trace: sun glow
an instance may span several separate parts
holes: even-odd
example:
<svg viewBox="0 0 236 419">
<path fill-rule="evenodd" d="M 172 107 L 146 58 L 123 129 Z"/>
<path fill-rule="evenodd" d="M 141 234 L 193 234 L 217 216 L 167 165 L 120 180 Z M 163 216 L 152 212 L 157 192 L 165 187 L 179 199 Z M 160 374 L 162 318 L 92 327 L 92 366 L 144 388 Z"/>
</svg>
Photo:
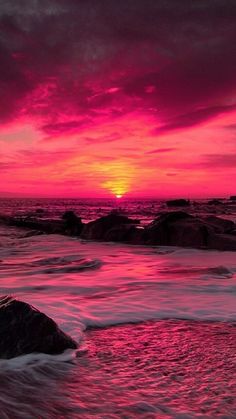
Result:
<svg viewBox="0 0 236 419">
<path fill-rule="evenodd" d="M 118 194 L 117 193 L 116 198 L 120 199 L 121 197 L 122 199 L 122 195 Z"/>
</svg>

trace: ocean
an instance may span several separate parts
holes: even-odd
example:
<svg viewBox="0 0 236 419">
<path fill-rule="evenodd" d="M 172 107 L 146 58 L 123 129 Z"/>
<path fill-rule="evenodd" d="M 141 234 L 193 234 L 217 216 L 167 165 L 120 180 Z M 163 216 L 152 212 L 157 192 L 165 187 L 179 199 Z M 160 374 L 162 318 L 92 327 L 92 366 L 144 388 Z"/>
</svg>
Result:
<svg viewBox="0 0 236 419">
<path fill-rule="evenodd" d="M 236 253 L 171 247 L 154 247 L 83 241 L 78 238 L 58 235 L 28 235 L 25 230 L 12 227 L 0 226 L 0 285 L 1 295 L 9 294 L 34 306 L 55 320 L 59 326 L 79 343 L 79 349 L 56 356 L 32 354 L 0 362 L 0 418 L 174 418 L 178 419 L 197 418 L 236 418 Z M 8 199 L 0 199 L 0 214 L 36 215 L 46 219 L 59 219 L 65 210 L 71 209 L 86 222 L 117 209 L 132 217 L 139 218 L 142 224 L 147 224 L 165 209 L 165 202 L 156 200 L 108 200 Z M 212 213 L 230 219 L 236 220 L 236 206 L 227 205 L 210 208 L 205 200 L 196 202 L 191 208 L 191 212 Z"/>
</svg>

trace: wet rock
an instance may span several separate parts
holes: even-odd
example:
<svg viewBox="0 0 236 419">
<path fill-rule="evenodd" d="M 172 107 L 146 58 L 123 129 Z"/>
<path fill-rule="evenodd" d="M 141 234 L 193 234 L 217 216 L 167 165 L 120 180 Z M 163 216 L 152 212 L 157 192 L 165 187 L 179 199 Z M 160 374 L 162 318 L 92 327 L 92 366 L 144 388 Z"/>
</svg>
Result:
<svg viewBox="0 0 236 419">
<path fill-rule="evenodd" d="M 205 218 L 205 221 L 214 227 L 216 232 L 223 233 L 229 233 L 234 230 L 236 226 L 234 222 L 230 220 L 229 220 L 214 216 L 209 216 Z"/>
<path fill-rule="evenodd" d="M 8 224 L 14 226 L 32 229 L 32 230 L 36 230 L 50 234 L 64 234 L 65 230 L 64 222 L 60 220 L 40 220 L 32 218 L 16 218 L 12 217 L 14 218 L 9 219 Z"/>
<path fill-rule="evenodd" d="M 44 214 L 45 211 L 43 211 L 45 210 L 41 208 L 37 208 L 35 211 L 36 214 Z"/>
<path fill-rule="evenodd" d="M 159 218 L 146 227 L 144 234 L 146 244 L 156 245 L 177 246 L 197 248 L 202 248 L 224 250 L 236 250 L 236 237 L 232 234 L 226 234 L 234 231 L 235 225 L 232 221 L 223 219 L 213 216 L 205 218 L 199 218 L 183 212 L 178 211 L 170 213 L 161 214 Z"/>
<path fill-rule="evenodd" d="M 133 220 L 128 218 L 127 216 L 115 214 L 116 213 L 112 213 L 108 215 L 100 218 L 85 225 L 82 231 L 81 237 L 85 239 L 92 240 L 107 240 L 109 230 L 114 229 L 114 227 L 130 224 L 135 224 L 139 221 L 137 220 Z"/>
<path fill-rule="evenodd" d="M 202 220 L 184 212 L 179 211 L 177 212 L 163 214 L 145 229 L 146 237 L 146 244 L 158 245 L 192 247 L 207 247 L 207 239 L 210 232 L 215 230 Z"/>
<path fill-rule="evenodd" d="M 208 238 L 208 248 L 222 251 L 236 251 L 236 236 L 233 234 L 210 234 Z"/>
<path fill-rule="evenodd" d="M 185 199 L 176 199 L 174 200 L 170 200 L 166 201 L 166 205 L 169 207 L 185 207 L 190 205 L 190 201 Z"/>
<path fill-rule="evenodd" d="M 83 224 L 81 218 L 77 216 L 74 212 L 69 210 L 64 213 L 62 217 L 65 223 L 65 229 L 67 234 L 72 235 L 78 235 L 78 237 L 81 233 L 83 228 Z"/>
<path fill-rule="evenodd" d="M 207 205 L 223 205 L 223 202 L 221 200 L 217 199 L 211 199 L 213 200 L 209 200 L 207 203 Z"/>
<path fill-rule="evenodd" d="M 143 242 L 143 237 L 144 229 L 142 228 L 138 228 L 134 225 L 130 224 L 122 224 L 114 226 L 105 233 L 104 238 L 105 241 L 122 242 L 130 243 L 135 244 L 142 244 Z"/>
<path fill-rule="evenodd" d="M 55 322 L 44 314 L 28 304 L 14 299 L 9 296 L 2 296 L 0 299 L 0 357 L 5 359 L 31 353 L 36 353 L 57 354 L 61 353 L 67 349 L 76 349 L 77 345 L 75 341 L 63 332 L 59 328 Z"/>
</svg>

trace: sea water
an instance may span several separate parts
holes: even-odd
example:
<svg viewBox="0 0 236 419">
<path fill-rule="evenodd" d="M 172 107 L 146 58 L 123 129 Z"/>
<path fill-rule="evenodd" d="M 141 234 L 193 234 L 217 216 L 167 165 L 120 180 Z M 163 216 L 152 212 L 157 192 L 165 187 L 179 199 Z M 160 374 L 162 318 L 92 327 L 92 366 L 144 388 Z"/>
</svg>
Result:
<svg viewBox="0 0 236 419">
<path fill-rule="evenodd" d="M 1 295 L 9 294 L 33 305 L 55 320 L 59 326 L 80 344 L 77 352 L 70 351 L 58 356 L 38 355 L 32 354 L 9 360 L 0 360 L 0 400 L 1 418 L 93 418 L 156 418 L 160 417 L 171 418 L 231 418 L 236 417 L 236 362 L 235 358 L 236 342 L 236 252 L 222 252 L 169 247 L 153 247 L 82 241 L 80 239 L 57 235 L 45 235 L 29 236 L 23 229 L 0 226 L 0 287 Z M 26 200 L 20 209 L 21 213 L 34 211 L 38 204 Z M 15 201 L 11 200 L 4 207 L 5 212 L 20 210 Z M 47 211 L 59 216 L 60 211 L 47 203 Z M 133 213 L 138 214 L 139 210 L 132 202 Z M 103 211 L 96 206 L 93 215 Z M 150 207 L 155 212 L 162 204 Z M 208 351 L 207 359 L 200 358 Z M 86 218 L 91 219 L 91 212 Z"/>
</svg>

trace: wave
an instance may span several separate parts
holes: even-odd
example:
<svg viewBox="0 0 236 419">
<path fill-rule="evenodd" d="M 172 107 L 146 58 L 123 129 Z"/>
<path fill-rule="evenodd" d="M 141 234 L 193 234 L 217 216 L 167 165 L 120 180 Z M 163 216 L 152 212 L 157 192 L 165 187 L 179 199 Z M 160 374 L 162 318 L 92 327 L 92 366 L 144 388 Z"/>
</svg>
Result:
<svg viewBox="0 0 236 419">
<path fill-rule="evenodd" d="M 81 271 L 100 268 L 102 264 L 102 261 L 98 259 L 93 259 L 76 256 L 72 255 L 60 257 L 53 257 L 36 259 L 32 261 L 19 263 L 0 261 L 0 270 L 2 271 L 7 269 L 12 270 L 24 270 L 25 275 L 30 274 L 37 274 L 72 273 L 80 272 Z M 35 269 L 37 268 L 43 268 L 41 269 Z"/>
</svg>

